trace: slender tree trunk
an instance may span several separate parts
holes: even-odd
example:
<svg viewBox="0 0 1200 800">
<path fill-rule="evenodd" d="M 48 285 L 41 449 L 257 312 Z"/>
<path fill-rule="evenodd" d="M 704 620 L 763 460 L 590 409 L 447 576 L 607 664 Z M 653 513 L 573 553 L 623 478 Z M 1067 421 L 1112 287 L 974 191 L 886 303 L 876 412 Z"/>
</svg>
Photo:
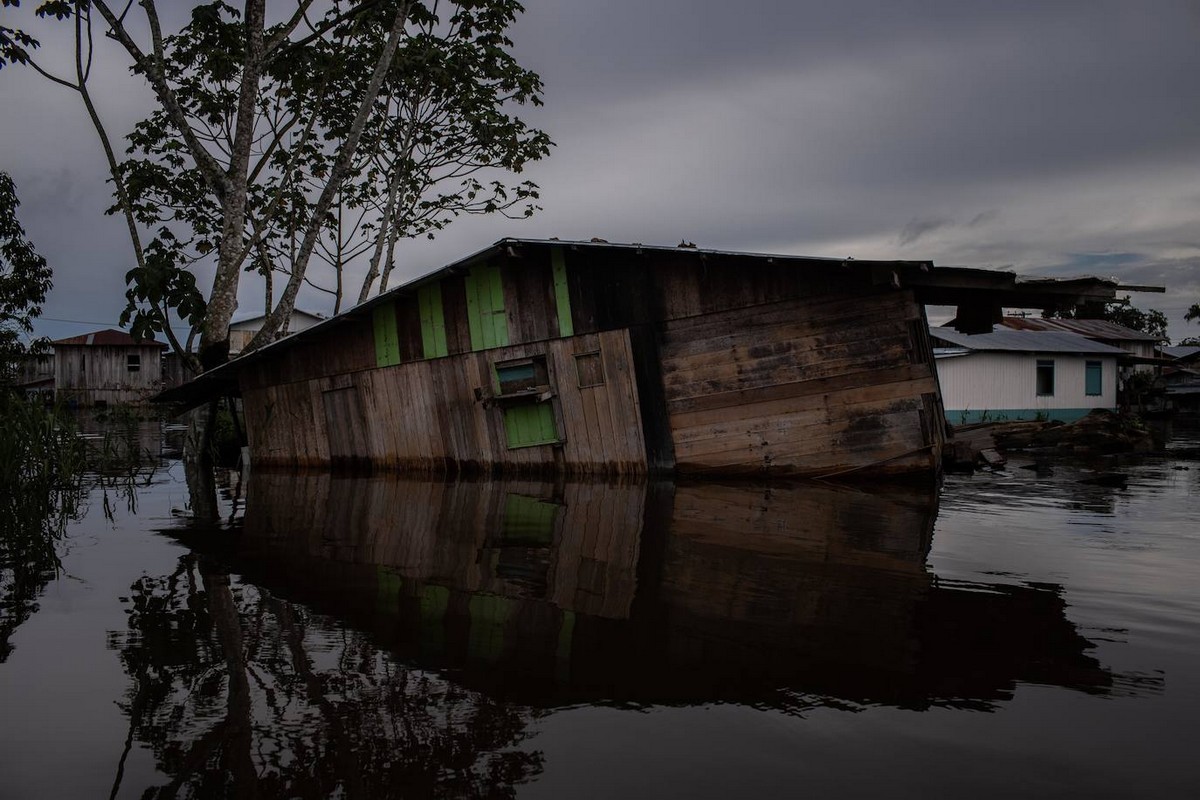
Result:
<svg viewBox="0 0 1200 800">
<path fill-rule="evenodd" d="M 229 325 L 237 306 L 237 291 L 243 262 L 247 251 L 245 237 L 249 165 L 255 130 L 257 98 L 264 46 L 265 0 L 246 0 L 244 17 L 247 34 L 233 145 L 227 177 L 228 190 L 223 203 L 223 222 L 217 269 L 202 329 L 199 357 L 203 368 L 207 370 L 226 362 L 229 355 Z"/>
<path fill-rule="evenodd" d="M 383 215 L 382 215 L 374 249 L 369 264 L 369 268 L 362 285 L 358 299 L 359 304 L 364 303 L 369 296 L 372 286 L 380 274 L 380 263 L 386 244 L 390 237 L 398 194 L 398 182 L 395 170 L 389 185 L 389 190 Z"/>
<path fill-rule="evenodd" d="M 284 319 L 290 317 L 299 290 L 303 282 L 306 268 L 319 237 L 324 216 L 331 207 L 335 193 L 339 191 L 352 162 L 372 108 L 380 93 L 384 80 L 393 60 L 407 20 L 408 3 L 397 10 L 387 39 L 349 131 L 330 172 L 328 180 L 312 212 L 288 282 L 284 288 L 277 306 L 269 315 L 262 329 L 247 346 L 247 350 L 256 349 L 269 341 Z"/>
</svg>

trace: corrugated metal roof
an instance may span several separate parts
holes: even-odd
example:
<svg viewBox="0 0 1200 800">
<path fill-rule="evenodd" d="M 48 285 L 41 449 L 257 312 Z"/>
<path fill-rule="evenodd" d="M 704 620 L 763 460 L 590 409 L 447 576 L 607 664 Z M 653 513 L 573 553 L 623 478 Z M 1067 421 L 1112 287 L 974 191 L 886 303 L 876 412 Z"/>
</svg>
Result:
<svg viewBox="0 0 1200 800">
<path fill-rule="evenodd" d="M 930 332 L 932 338 L 951 346 L 977 351 L 997 351 L 1035 353 L 1079 353 L 1120 356 L 1127 355 L 1126 351 L 1096 342 L 1078 334 L 1059 331 L 1032 331 L 1007 329 L 999 326 L 991 333 L 970 335 L 961 333 L 951 328 L 931 327 Z"/>
<path fill-rule="evenodd" d="M 1158 337 L 1110 321 L 1091 319 L 1075 319 L 1024 317 L 1005 317 L 1002 324 L 1006 327 L 1018 330 L 1037 331 L 1064 331 L 1078 334 L 1095 339 L 1158 342 Z"/>
<path fill-rule="evenodd" d="M 105 329 L 98 331 L 67 338 L 50 342 L 55 346 L 152 346 L 167 349 L 167 344 L 150 339 L 137 339 L 125 332 L 115 329 Z"/>
<path fill-rule="evenodd" d="M 612 243 L 599 239 L 588 241 L 549 239 L 504 238 L 463 258 L 393 288 L 302 331 L 298 331 L 248 354 L 243 355 L 196 378 L 192 381 L 164 392 L 154 400 L 165 402 L 190 401 L 213 386 L 235 387 L 237 370 L 295 345 L 324 335 L 330 330 L 352 319 L 359 318 L 400 295 L 413 292 L 419 287 L 504 252 L 517 252 L 522 246 L 541 247 L 561 246 L 574 250 L 621 251 L 637 255 L 643 252 L 694 255 L 697 265 L 703 265 L 706 259 L 722 257 L 744 259 L 748 262 L 785 263 L 801 267 L 884 267 L 892 269 L 906 267 L 915 275 L 941 274 L 993 279 L 1001 289 L 1027 285 L 1059 286 L 1074 283 L 1102 285 L 1115 288 L 1119 282 L 1110 279 L 1084 278 L 1068 280 L 1022 276 L 991 270 L 957 267 L 937 268 L 929 261 L 893 260 L 863 260 L 745 252 L 675 246 L 647 245 L 639 243 Z"/>
<path fill-rule="evenodd" d="M 1161 348 L 1161 352 L 1166 356 L 1170 358 L 1177 359 L 1186 358 L 1200 352 L 1200 346 L 1190 345 L 1177 345 L 1175 346 L 1165 346 Z"/>
</svg>

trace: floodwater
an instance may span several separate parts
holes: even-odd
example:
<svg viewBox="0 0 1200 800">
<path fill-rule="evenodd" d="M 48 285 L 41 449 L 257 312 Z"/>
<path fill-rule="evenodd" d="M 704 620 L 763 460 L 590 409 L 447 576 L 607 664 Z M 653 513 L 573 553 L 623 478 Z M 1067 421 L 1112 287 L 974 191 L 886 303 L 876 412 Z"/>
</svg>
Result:
<svg viewBox="0 0 1200 800">
<path fill-rule="evenodd" d="M 1193 797 L 1200 703 L 1200 430 L 1177 428 L 1165 454 L 1104 465 L 1128 475 L 1127 487 L 1088 486 L 1089 467 L 1059 463 L 1037 471 L 1018 459 L 1003 473 L 948 477 L 940 490 L 799 484 L 452 483 L 256 473 L 223 489 L 220 525 L 192 524 L 182 466 L 168 458 L 134 490 L 97 489 L 63 540 L 63 570 L 0 633 L 0 797 L 797 797 Z"/>
</svg>

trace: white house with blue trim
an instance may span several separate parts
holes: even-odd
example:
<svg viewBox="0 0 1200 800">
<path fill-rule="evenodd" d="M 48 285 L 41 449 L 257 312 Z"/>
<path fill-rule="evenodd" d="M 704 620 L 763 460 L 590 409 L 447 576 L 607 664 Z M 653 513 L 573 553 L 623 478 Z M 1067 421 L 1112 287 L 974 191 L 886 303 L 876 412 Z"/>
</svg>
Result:
<svg viewBox="0 0 1200 800">
<path fill-rule="evenodd" d="M 990 421 L 1049 419 L 1071 422 L 1096 409 L 1117 410 L 1118 359 L 1130 355 L 1125 351 L 1069 332 L 1013 330 L 998 326 L 991 333 L 968 335 L 941 326 L 930 330 L 946 420 L 954 425 Z"/>
</svg>

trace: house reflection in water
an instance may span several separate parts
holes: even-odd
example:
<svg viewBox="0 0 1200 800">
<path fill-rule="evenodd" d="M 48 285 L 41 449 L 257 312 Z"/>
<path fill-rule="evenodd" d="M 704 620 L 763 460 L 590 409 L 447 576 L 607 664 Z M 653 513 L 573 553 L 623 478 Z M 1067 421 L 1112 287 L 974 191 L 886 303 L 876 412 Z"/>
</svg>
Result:
<svg viewBox="0 0 1200 800">
<path fill-rule="evenodd" d="M 881 703 L 910 708 L 937 706 L 987 708 L 1011 696 L 1018 682 L 1036 682 L 1103 694 L 1129 684 L 1086 654 L 1091 645 L 1067 618 L 1059 587 L 952 583 L 939 581 L 925 566 L 937 510 L 936 492 L 904 487 L 872 492 L 821 484 L 735 485 L 650 483 L 430 482 L 398 479 L 256 473 L 250 483 L 242 532 L 228 543 L 232 568 L 260 586 L 371 633 L 377 644 L 421 666 L 444 669 L 469 688 L 539 707 L 586 702 L 673 703 L 735 701 L 798 709 L 811 705 Z"/>
</svg>

